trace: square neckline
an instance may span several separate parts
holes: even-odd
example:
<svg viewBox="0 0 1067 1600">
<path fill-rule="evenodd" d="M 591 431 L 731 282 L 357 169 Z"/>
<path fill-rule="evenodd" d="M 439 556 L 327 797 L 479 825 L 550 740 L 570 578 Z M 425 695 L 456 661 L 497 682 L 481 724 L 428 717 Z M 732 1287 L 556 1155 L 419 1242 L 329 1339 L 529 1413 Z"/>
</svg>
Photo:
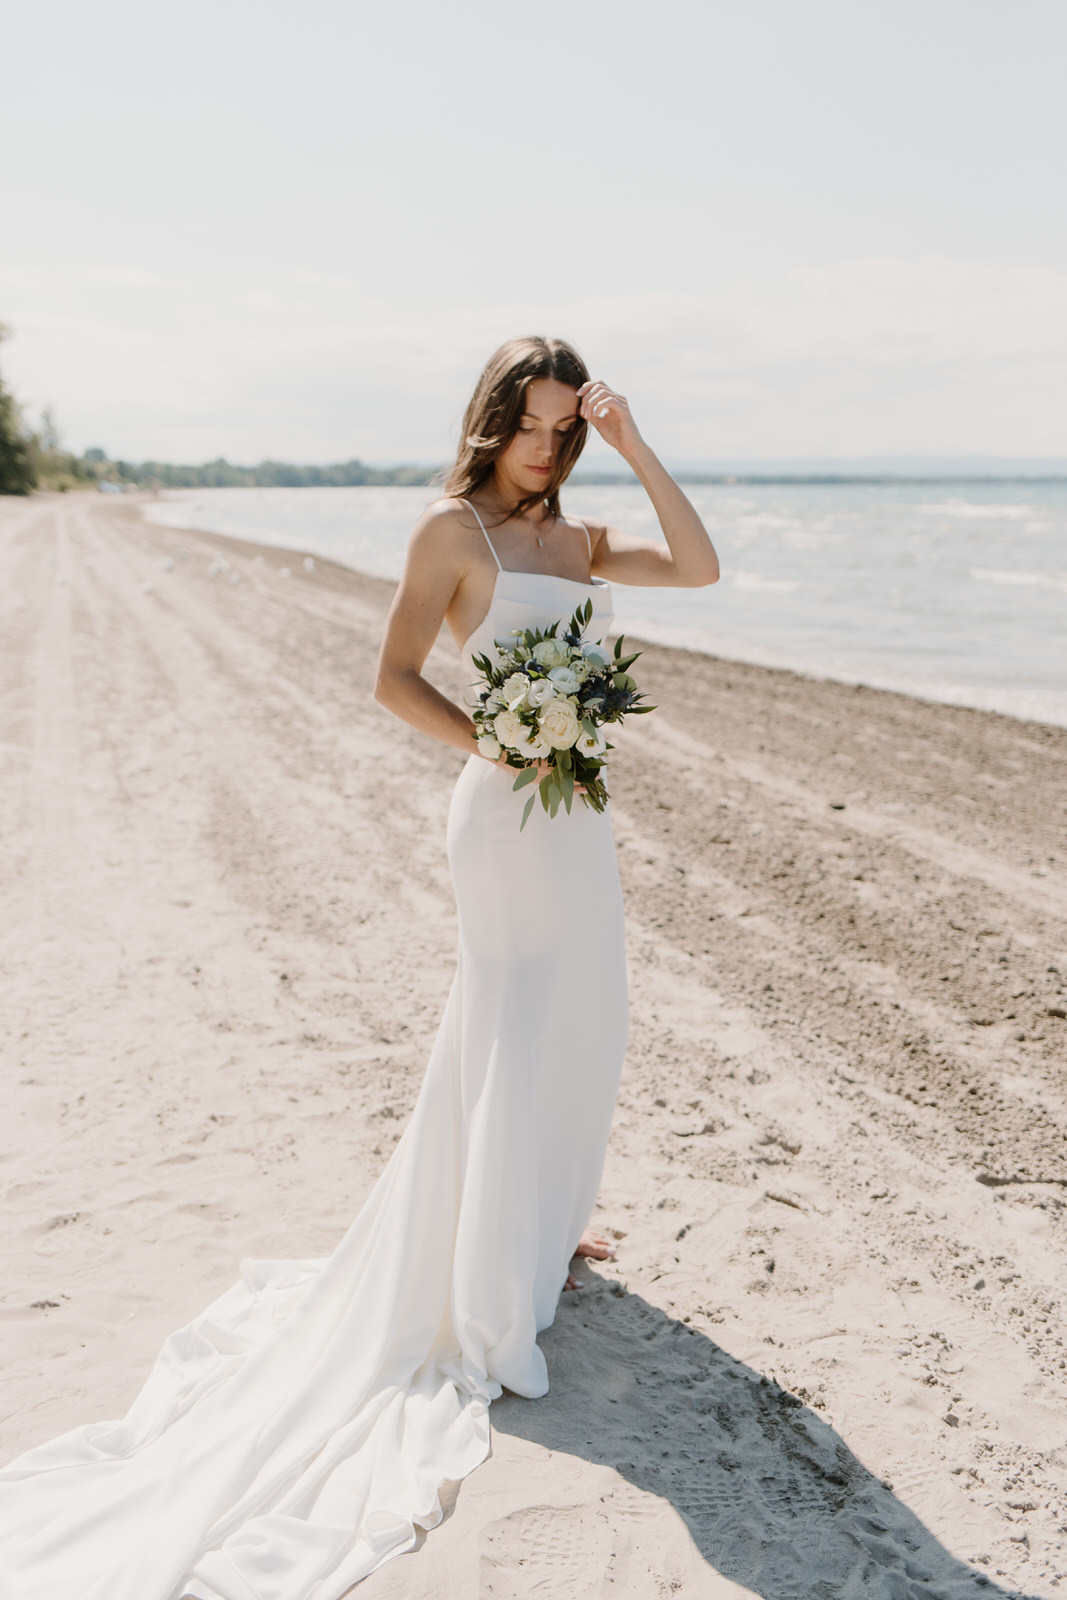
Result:
<svg viewBox="0 0 1067 1600">
<path fill-rule="evenodd" d="M 591 577 L 589 581 L 569 579 L 557 574 L 533 572 L 522 569 L 513 569 L 503 568 L 498 561 L 497 571 L 494 576 L 488 604 L 485 613 L 458 648 L 461 658 L 465 655 L 471 640 L 488 619 L 491 613 L 496 595 L 498 581 L 502 573 L 511 575 L 543 577 L 554 581 L 563 582 L 585 588 L 596 587 L 611 588 L 608 580 Z"/>
<path fill-rule="evenodd" d="M 557 581 L 569 583 L 584 587 L 608 586 L 608 580 L 592 576 L 587 580 L 576 580 L 554 573 L 524 569 L 516 569 L 504 568 L 502 566 L 498 568 L 497 578 L 501 574 L 542 577 Z M 494 577 L 494 586 L 497 581 Z"/>
</svg>

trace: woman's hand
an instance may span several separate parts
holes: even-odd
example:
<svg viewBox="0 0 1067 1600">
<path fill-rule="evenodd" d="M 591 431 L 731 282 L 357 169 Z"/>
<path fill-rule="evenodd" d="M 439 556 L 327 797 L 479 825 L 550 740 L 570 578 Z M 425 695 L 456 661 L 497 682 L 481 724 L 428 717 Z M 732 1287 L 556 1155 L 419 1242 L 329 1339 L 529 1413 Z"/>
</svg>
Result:
<svg viewBox="0 0 1067 1600">
<path fill-rule="evenodd" d="M 603 439 L 625 457 L 635 451 L 643 442 L 629 409 L 626 399 L 598 380 L 590 380 L 577 390 L 579 401 L 579 415 L 594 426 Z"/>
<path fill-rule="evenodd" d="M 539 758 L 536 762 L 539 776 L 537 782 L 539 785 L 547 773 L 555 770 L 554 765 L 544 758 Z M 585 787 L 576 781 L 574 785 L 574 793 L 580 794 L 585 792 Z"/>
<path fill-rule="evenodd" d="M 498 758 L 483 757 L 494 765 L 512 773 L 517 777 L 522 769 L 518 769 L 510 765 L 507 759 L 507 750 L 502 750 Z M 548 772 L 554 770 L 553 766 L 547 759 L 539 758 L 533 763 L 538 771 L 537 785 L 539 784 Z M 576 782 L 574 786 L 574 793 L 580 794 L 585 792 L 585 786 Z"/>
</svg>

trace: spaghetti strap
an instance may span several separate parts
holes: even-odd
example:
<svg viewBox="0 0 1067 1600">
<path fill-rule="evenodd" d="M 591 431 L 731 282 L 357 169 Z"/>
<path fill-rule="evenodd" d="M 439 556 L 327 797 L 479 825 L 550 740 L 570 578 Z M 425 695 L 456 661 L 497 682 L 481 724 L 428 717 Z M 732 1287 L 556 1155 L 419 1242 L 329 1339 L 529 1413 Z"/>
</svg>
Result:
<svg viewBox="0 0 1067 1600">
<path fill-rule="evenodd" d="M 499 571 L 503 570 L 497 554 L 483 522 L 479 514 L 476 509 L 470 501 L 461 498 L 460 502 L 468 507 L 473 513 L 484 536 L 495 561 Z"/>
</svg>

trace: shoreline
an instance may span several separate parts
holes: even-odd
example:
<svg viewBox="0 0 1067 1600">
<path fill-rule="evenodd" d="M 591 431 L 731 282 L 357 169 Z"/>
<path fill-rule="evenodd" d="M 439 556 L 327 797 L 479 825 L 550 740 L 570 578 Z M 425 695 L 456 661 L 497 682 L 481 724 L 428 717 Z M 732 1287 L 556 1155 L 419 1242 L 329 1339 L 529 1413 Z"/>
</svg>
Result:
<svg viewBox="0 0 1067 1600">
<path fill-rule="evenodd" d="M 966 698 L 967 688 L 959 689 L 955 696 L 934 694 L 861 679 L 851 675 L 837 676 L 787 664 L 753 659 L 752 655 L 730 655 L 683 640 L 658 637 L 654 631 L 644 633 L 627 628 L 625 636 L 660 649 L 684 651 L 719 662 L 749 666 L 765 671 L 789 673 L 800 679 L 850 688 L 860 688 L 916 700 L 931 706 L 947 706 L 1008 718 L 1013 721 L 1057 729 L 1067 728 L 1067 720 L 1060 722 L 970 703 Z M 251 535 L 246 537 L 214 530 L 199 530 L 187 524 L 152 522 L 156 526 L 192 533 L 203 532 L 214 538 L 230 542 L 235 547 L 251 547 L 266 559 L 271 554 L 282 557 L 289 556 L 301 561 L 310 555 L 314 560 L 332 564 L 370 582 L 396 583 L 332 556 L 320 554 L 297 545 L 265 544 Z M 155 497 L 130 495 L 127 503 L 142 506 L 150 504 Z M 172 499 L 169 504 L 181 504 Z"/>
<path fill-rule="evenodd" d="M 632 1034 L 596 1221 L 620 1240 L 617 1263 L 581 1263 L 582 1294 L 564 1297 L 544 1346 L 554 1387 L 543 1401 L 494 1404 L 494 1457 L 463 1483 L 446 1523 L 357 1591 L 368 1600 L 477 1592 L 483 1574 L 553 1576 L 580 1594 L 614 1567 L 620 1600 L 639 1600 L 659 1584 L 718 1600 L 799 1589 L 818 1572 L 845 1588 L 869 1564 L 902 1594 L 1056 1596 L 1063 1549 L 1059 1507 L 1067 1496 L 1067 1088 L 1067 908 L 1064 904 L 1066 729 L 649 643 L 638 667 L 658 712 L 621 731 L 609 785 L 627 918 Z M 5 1457 L 78 1423 L 123 1414 L 166 1335 L 232 1283 L 241 1257 L 325 1255 L 357 1211 L 406 1122 L 454 970 L 455 913 L 443 844 L 448 795 L 464 757 L 388 717 L 369 694 L 391 584 L 322 558 L 145 521 L 133 499 L 57 496 L 0 508 L 0 736 L 12 799 L 2 858 L 9 895 L 0 1008 L 12 1095 L 0 1229 L 9 1358 L 0 1377 Z M 461 671 L 450 637 L 432 649 L 427 675 L 458 695 Z"/>
</svg>

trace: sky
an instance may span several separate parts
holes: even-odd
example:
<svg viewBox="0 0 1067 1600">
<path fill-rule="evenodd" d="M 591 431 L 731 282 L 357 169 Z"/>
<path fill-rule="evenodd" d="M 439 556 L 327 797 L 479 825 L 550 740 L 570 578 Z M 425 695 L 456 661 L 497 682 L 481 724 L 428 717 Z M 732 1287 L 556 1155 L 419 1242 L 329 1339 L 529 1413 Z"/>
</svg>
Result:
<svg viewBox="0 0 1067 1600">
<path fill-rule="evenodd" d="M 693 462 L 916 456 L 1067 458 L 1067 212 L 1062 199 L 1067 137 L 1067 7 L 1059 0 L 540 0 L 392 0 L 388 7 L 343 0 L 188 0 L 184 5 L 56 1 L 7 13 L 0 118 L 0 318 L 12 331 L 0 368 L 32 420 L 50 403 L 68 448 L 99 446 L 126 459 L 441 462 L 453 453 L 464 405 L 483 361 L 504 338 L 535 331 L 572 339 L 596 375 L 626 395 L 645 436 L 667 460 Z M 599 442 L 584 464 L 609 469 L 617 459 Z"/>
</svg>

